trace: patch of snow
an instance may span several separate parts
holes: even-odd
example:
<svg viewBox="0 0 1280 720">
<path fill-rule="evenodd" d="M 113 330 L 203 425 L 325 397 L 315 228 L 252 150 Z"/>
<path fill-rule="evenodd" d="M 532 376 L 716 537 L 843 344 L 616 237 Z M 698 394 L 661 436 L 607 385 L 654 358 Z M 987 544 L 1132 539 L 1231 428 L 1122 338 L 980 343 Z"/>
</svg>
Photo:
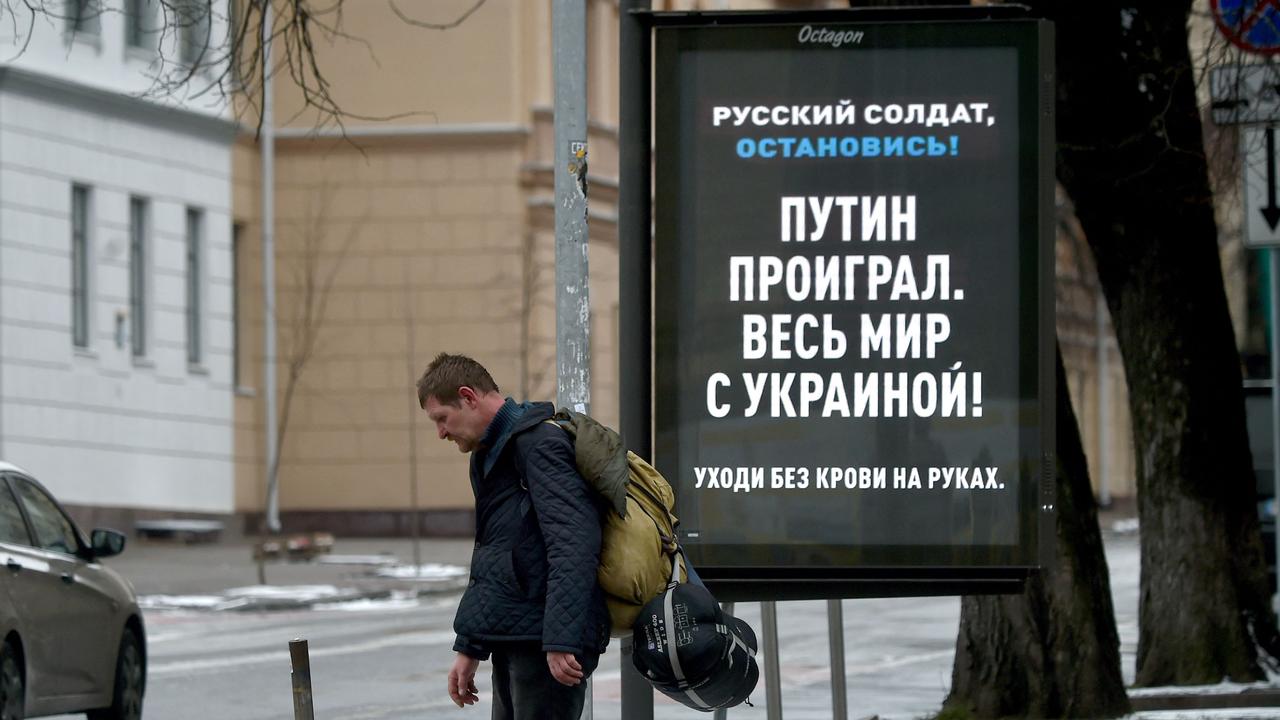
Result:
<svg viewBox="0 0 1280 720">
<path fill-rule="evenodd" d="M 1118 520 L 1113 523 L 1111 528 L 1113 532 L 1120 534 L 1128 534 L 1137 533 L 1139 529 L 1139 521 L 1135 518 Z"/>
<path fill-rule="evenodd" d="M 226 598 L 219 596 L 189 595 L 146 595 L 137 597 L 138 606 L 142 609 L 215 609 L 226 602 Z"/>
<path fill-rule="evenodd" d="M 1266 681 L 1261 681 L 1249 683 L 1238 683 L 1225 680 L 1217 684 L 1193 686 L 1174 686 L 1131 688 L 1126 691 L 1130 697 L 1159 696 L 1175 696 L 1239 694 L 1243 691 L 1251 689 L 1257 690 L 1276 689 L 1275 685 Z"/>
<path fill-rule="evenodd" d="M 1257 707 L 1253 708 L 1236 708 L 1181 710 L 1144 711 L 1125 716 L 1123 720 L 1275 720 L 1280 717 L 1280 708 L 1266 707 Z"/>
<path fill-rule="evenodd" d="M 260 585 L 229 589 L 224 592 L 225 596 L 249 599 L 286 599 L 304 601 L 317 600 L 336 596 L 350 592 L 331 585 L 262 586 Z"/>
<path fill-rule="evenodd" d="M 318 604 L 312 608 L 318 611 L 360 612 L 396 610 L 414 608 L 420 605 L 416 593 L 399 591 L 392 593 L 391 597 L 379 599 L 362 599 L 344 602 Z"/>
<path fill-rule="evenodd" d="M 407 580 L 436 580 L 456 578 L 464 576 L 468 573 L 466 568 L 460 566 L 435 563 L 429 563 L 416 567 L 409 565 L 399 565 L 381 568 L 375 572 L 376 576 Z"/>
</svg>

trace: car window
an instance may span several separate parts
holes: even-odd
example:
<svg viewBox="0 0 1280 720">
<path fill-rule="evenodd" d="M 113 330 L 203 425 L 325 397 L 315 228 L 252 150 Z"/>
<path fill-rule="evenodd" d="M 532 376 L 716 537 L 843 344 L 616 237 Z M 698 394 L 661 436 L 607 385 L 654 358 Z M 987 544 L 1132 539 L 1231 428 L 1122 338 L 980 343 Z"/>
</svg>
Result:
<svg viewBox="0 0 1280 720">
<path fill-rule="evenodd" d="M 23 545 L 31 545 L 31 540 L 17 502 L 4 479 L 0 477 L 0 542 Z"/>
<path fill-rule="evenodd" d="M 18 493 L 27 511 L 38 547 L 48 550 L 74 555 L 78 548 L 75 531 L 69 520 L 61 512 L 51 498 L 32 483 L 21 478 L 17 478 Z"/>
</svg>

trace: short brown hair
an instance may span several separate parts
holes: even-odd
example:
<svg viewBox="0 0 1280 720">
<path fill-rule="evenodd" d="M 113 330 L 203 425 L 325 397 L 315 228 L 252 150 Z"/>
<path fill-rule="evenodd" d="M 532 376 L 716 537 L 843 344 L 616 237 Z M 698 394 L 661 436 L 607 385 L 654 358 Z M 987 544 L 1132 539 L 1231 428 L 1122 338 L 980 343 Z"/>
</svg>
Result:
<svg viewBox="0 0 1280 720">
<path fill-rule="evenodd" d="M 425 402 L 428 397 L 433 397 L 440 403 L 457 405 L 459 401 L 459 388 L 465 386 L 469 387 L 482 394 L 499 391 L 498 387 L 485 367 L 469 356 L 440 353 L 431 362 L 417 383 L 417 389 L 420 406 L 425 406 Z"/>
</svg>

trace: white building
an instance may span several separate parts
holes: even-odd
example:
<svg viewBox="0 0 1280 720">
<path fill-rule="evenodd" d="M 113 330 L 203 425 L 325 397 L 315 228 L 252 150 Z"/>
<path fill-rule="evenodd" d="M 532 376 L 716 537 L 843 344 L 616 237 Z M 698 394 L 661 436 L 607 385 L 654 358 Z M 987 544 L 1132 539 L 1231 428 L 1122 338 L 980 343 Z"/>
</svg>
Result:
<svg viewBox="0 0 1280 720">
<path fill-rule="evenodd" d="M 134 516 L 177 513 L 228 514 L 233 511 L 233 247 L 231 214 L 231 148 L 236 128 L 220 95 L 194 96 L 219 69 L 198 70 L 187 96 L 154 97 L 155 79 L 210 60 L 214 53 L 203 48 L 226 37 L 225 14 L 206 17 L 207 0 L 167 0 L 168 9 L 190 7 L 192 14 L 177 30 L 159 31 L 165 14 L 157 0 L 54 0 L 28 25 L 20 2 L 6 5 L 19 16 L 0 24 L 0 458 L 26 468 L 79 516 L 121 525 Z"/>
</svg>

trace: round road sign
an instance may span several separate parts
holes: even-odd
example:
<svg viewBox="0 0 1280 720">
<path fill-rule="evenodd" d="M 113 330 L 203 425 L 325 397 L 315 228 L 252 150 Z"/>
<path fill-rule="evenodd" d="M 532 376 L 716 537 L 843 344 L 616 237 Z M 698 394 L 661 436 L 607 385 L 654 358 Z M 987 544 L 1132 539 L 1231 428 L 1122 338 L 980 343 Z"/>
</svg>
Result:
<svg viewBox="0 0 1280 720">
<path fill-rule="evenodd" d="M 1280 0 L 1210 0 L 1216 24 L 1224 36 L 1237 47 L 1249 52 L 1261 54 L 1280 54 Z"/>
</svg>

